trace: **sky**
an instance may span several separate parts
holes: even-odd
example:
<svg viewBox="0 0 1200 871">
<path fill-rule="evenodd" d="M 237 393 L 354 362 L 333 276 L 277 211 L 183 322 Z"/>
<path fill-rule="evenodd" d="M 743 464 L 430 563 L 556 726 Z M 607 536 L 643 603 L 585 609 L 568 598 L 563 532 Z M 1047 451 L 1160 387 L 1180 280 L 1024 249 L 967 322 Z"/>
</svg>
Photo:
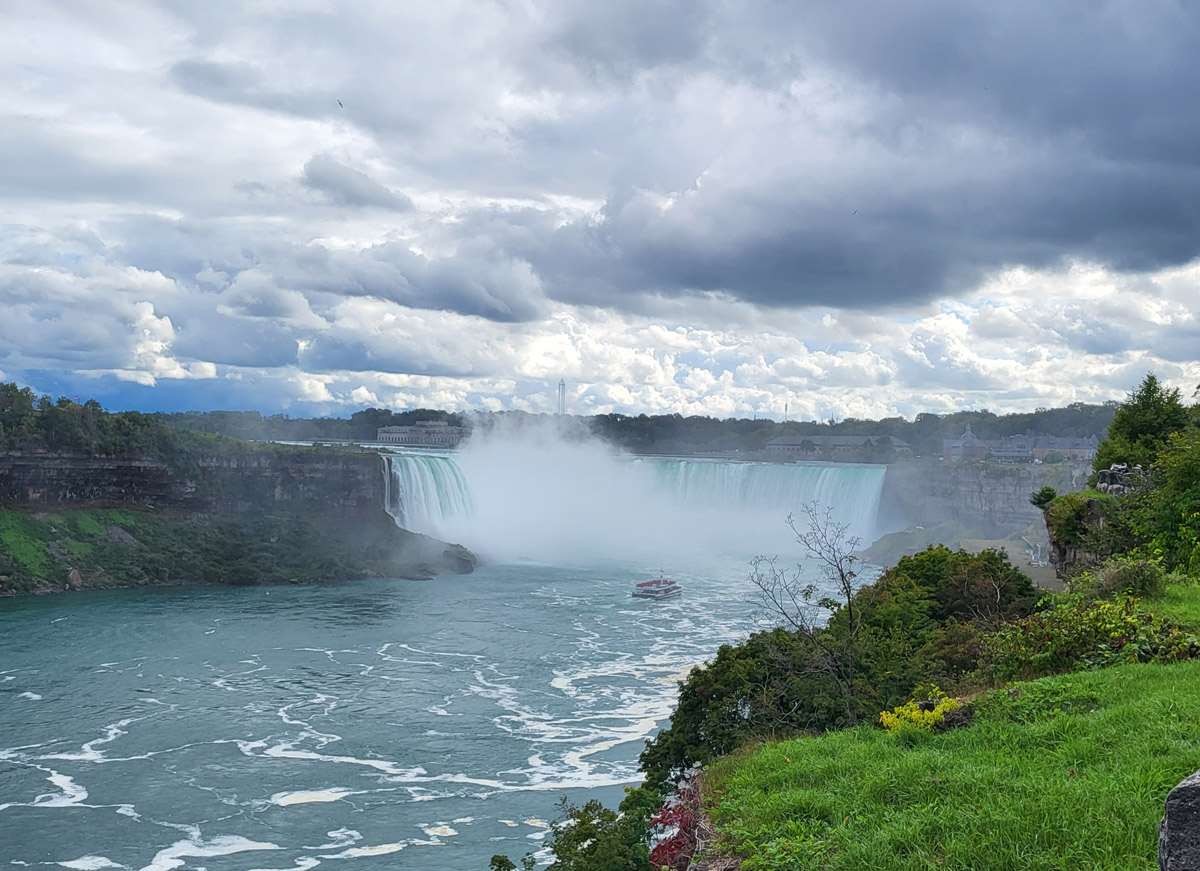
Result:
<svg viewBox="0 0 1200 871">
<path fill-rule="evenodd" d="M 1123 398 L 1150 370 L 1189 397 L 1200 382 L 1200 10 L 1190 3 L 1147 0 L 796 3 L 789 0 L 440 0 L 436 3 L 302 0 L 8 0 L 0 13 L 0 376 L 51 395 L 95 397 L 114 410 L 253 409 L 296 416 L 345 415 L 365 407 L 554 412 L 559 379 L 566 381 L 568 411 L 820 419 L 985 409 L 1002 412 Z"/>
</svg>

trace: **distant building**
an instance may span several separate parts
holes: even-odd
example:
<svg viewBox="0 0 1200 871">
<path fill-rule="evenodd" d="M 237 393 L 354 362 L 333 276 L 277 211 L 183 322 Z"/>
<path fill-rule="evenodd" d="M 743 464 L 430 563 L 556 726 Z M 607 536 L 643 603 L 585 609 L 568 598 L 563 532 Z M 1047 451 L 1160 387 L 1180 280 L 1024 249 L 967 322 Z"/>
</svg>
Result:
<svg viewBox="0 0 1200 871">
<path fill-rule="evenodd" d="M 381 443 L 421 446 L 453 447 L 459 444 L 466 435 L 465 428 L 451 425 L 443 421 L 417 421 L 411 426 L 391 426 L 379 428 L 377 432 L 377 441 Z"/>
<path fill-rule="evenodd" d="M 1096 434 L 1086 438 L 1052 436 L 1014 435 L 992 440 L 979 439 L 968 424 L 963 434 L 957 439 L 943 440 L 943 459 L 953 462 L 960 462 L 972 460 L 986 460 L 996 462 L 1025 463 L 1045 460 L 1055 452 L 1065 460 L 1088 460 L 1093 458 L 1100 441 Z"/>
<path fill-rule="evenodd" d="M 808 436 L 787 436 L 776 438 L 766 445 L 767 452 L 797 456 L 810 456 L 824 454 L 848 454 L 866 451 L 891 449 L 898 453 L 911 453 L 911 445 L 896 437 L 885 435 L 810 435 Z"/>
</svg>

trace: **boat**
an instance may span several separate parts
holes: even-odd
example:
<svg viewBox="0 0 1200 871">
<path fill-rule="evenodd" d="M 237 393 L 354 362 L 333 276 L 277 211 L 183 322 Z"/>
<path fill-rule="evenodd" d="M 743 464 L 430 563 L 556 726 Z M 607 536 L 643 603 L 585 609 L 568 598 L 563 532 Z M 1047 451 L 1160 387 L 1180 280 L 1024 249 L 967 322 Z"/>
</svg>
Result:
<svg viewBox="0 0 1200 871">
<path fill-rule="evenodd" d="M 659 577 L 636 584 L 632 593 L 632 597 L 656 600 L 661 600 L 675 597 L 681 595 L 683 591 L 683 587 L 673 580 L 663 577 Z"/>
</svg>

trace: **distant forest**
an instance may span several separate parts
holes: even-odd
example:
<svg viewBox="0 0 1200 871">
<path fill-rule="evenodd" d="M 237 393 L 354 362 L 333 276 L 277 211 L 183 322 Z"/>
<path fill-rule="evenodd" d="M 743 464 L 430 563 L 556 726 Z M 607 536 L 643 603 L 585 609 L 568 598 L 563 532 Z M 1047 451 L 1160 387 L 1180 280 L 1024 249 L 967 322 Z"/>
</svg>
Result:
<svg viewBox="0 0 1200 871">
<path fill-rule="evenodd" d="M 150 415 L 134 412 L 108 413 L 94 398 L 80 404 L 62 396 L 53 401 L 49 395 L 36 396 L 29 388 L 20 388 L 14 383 L 0 383 L 0 451 L 46 451 L 64 454 L 150 458 L 175 463 L 195 451 L 202 440 L 213 441 L 211 437 L 183 433 L 164 424 Z"/>
<path fill-rule="evenodd" d="M 941 455 L 943 439 L 959 438 L 969 423 L 978 438 L 992 439 L 1021 434 L 1103 438 L 1119 404 L 1112 400 L 1101 405 L 1073 403 L 1064 408 L 1000 415 L 985 411 L 964 411 L 941 415 L 924 412 L 911 421 L 897 416 L 876 421 L 851 418 L 835 422 L 779 422 L 761 420 L 672 415 L 636 415 L 609 414 L 569 418 L 603 439 L 631 453 L 689 454 L 711 452 L 736 452 L 753 455 L 762 452 L 770 441 L 781 436 L 838 435 L 888 435 L 910 443 L 915 455 Z M 551 416 L 515 412 L 469 415 L 424 409 L 396 412 L 373 407 L 344 418 L 292 418 L 282 414 L 264 416 L 256 412 L 214 412 L 158 413 L 155 417 L 177 428 L 249 439 L 308 441 L 327 439 L 374 440 L 378 427 L 411 424 L 419 420 L 443 420 L 453 425 L 490 427 L 505 419 L 519 425 Z"/>
</svg>

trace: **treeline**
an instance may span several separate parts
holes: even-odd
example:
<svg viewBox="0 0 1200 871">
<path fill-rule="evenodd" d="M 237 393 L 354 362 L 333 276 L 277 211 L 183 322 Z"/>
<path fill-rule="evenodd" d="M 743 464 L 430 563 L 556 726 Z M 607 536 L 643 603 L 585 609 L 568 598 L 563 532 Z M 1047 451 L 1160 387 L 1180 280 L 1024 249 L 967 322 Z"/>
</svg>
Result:
<svg viewBox="0 0 1200 871">
<path fill-rule="evenodd" d="M 753 453 L 763 451 L 769 442 L 781 436 L 887 435 L 910 443 L 914 454 L 926 456 L 941 455 L 943 439 L 959 438 L 969 424 L 976 436 L 985 440 L 1026 433 L 1084 438 L 1105 433 L 1119 402 L 1099 404 L 1073 403 L 1063 408 L 999 415 L 986 410 L 953 412 L 949 414 L 919 413 L 912 422 L 900 416 L 874 420 L 850 418 L 839 421 L 792 421 L 785 423 L 761 420 L 685 417 L 677 414 L 654 416 L 598 415 L 589 419 L 593 432 L 630 452 L 691 453 L 705 451 L 737 451 Z"/>
<path fill-rule="evenodd" d="M 462 415 L 428 408 L 398 412 L 377 408 L 370 408 L 352 414 L 350 418 L 293 418 L 283 414 L 265 416 L 255 411 L 226 411 L 159 413 L 153 415 L 156 419 L 183 430 L 210 433 L 248 440 L 292 441 L 347 440 L 374 441 L 379 428 L 387 426 L 408 426 L 418 421 L 435 420 L 459 426 L 463 425 Z"/>
<path fill-rule="evenodd" d="M 20 388 L 14 383 L 0 383 L 0 451 L 43 451 L 90 456 L 133 457 L 158 459 L 171 463 L 195 447 L 195 441 L 151 416 L 136 412 L 108 413 L 93 399 L 80 404 L 63 396 L 54 401 L 47 395 L 37 396 L 28 388 Z"/>
<path fill-rule="evenodd" d="M 762 453 L 769 442 L 783 436 L 838 435 L 891 436 L 909 443 L 916 455 L 941 455 L 943 439 L 959 438 L 969 424 L 978 438 L 989 439 L 1024 433 L 1084 438 L 1105 433 L 1119 402 L 1100 404 L 1073 403 L 1064 408 L 1000 415 L 985 411 L 965 411 L 942 415 L 924 412 L 911 421 L 898 417 L 873 420 L 850 418 L 839 421 L 812 422 L 722 418 L 700 416 L 604 414 L 570 419 L 619 449 L 638 454 L 689 454 L 711 452 Z M 411 424 L 421 420 L 437 420 L 460 426 L 490 428 L 500 420 L 515 427 L 547 416 L 513 412 L 493 414 L 462 414 L 424 408 L 400 412 L 371 407 L 344 418 L 293 418 L 283 414 L 265 416 L 257 412 L 228 411 L 159 413 L 154 417 L 177 428 L 249 439 L 284 441 L 306 441 L 328 439 L 373 440 L 379 427 Z M 894 458 L 888 449 L 867 447 L 858 459 L 884 461 Z"/>
</svg>

